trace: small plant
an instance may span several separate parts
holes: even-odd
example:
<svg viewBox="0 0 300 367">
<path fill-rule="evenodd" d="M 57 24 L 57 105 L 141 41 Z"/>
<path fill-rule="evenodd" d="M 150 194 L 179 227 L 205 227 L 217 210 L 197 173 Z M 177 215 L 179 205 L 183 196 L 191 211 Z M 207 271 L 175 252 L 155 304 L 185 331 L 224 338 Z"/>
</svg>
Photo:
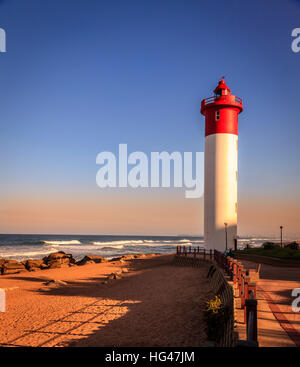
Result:
<svg viewBox="0 0 300 367">
<path fill-rule="evenodd" d="M 207 305 L 206 310 L 209 312 L 214 313 L 218 313 L 220 308 L 221 308 L 222 303 L 220 298 L 217 296 L 215 296 L 215 298 L 211 300 L 207 301 Z"/>
<path fill-rule="evenodd" d="M 207 335 L 208 339 L 218 342 L 224 334 L 225 327 L 230 317 L 231 312 L 229 306 L 224 306 L 221 300 L 217 295 L 215 298 L 210 300 L 206 303 L 205 317 L 207 328 Z"/>
</svg>

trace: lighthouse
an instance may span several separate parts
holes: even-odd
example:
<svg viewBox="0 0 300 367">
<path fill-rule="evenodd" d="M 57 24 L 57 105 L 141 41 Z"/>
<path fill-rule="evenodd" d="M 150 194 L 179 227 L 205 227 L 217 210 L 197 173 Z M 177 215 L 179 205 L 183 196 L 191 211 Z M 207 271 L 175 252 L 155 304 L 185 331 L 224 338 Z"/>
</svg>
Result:
<svg viewBox="0 0 300 367">
<path fill-rule="evenodd" d="M 205 117 L 205 169 L 204 192 L 204 235 L 205 247 L 209 249 L 216 249 L 223 252 L 227 249 L 234 248 L 237 240 L 237 192 L 238 170 L 238 114 L 242 112 L 243 107 L 241 98 L 234 96 L 222 77 L 214 91 L 214 96 L 202 100 L 201 105 L 201 112 Z"/>
</svg>

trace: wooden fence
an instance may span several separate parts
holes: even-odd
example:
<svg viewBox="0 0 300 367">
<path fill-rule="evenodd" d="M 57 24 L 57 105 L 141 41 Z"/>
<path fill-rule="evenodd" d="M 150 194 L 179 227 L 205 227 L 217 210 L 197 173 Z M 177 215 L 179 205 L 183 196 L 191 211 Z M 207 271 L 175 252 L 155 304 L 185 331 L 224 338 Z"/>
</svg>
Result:
<svg viewBox="0 0 300 367">
<path fill-rule="evenodd" d="M 233 282 L 233 286 L 236 290 L 237 296 L 240 300 L 240 306 L 244 311 L 244 321 L 246 325 L 247 341 L 238 345 L 254 346 L 258 346 L 257 329 L 257 311 L 256 288 L 256 283 L 251 281 L 248 273 L 241 263 L 235 259 L 226 256 L 222 253 L 216 250 L 207 250 L 194 247 L 178 246 L 174 262 L 178 265 L 200 266 L 205 260 L 213 261 L 208 273 L 208 277 L 210 281 L 213 292 L 220 297 L 223 304 L 233 310 L 233 290 L 220 268 L 223 269 L 229 280 Z M 224 335 L 218 346 L 233 346 L 235 342 L 233 330 L 234 320 L 234 316 L 232 311 L 232 316 L 226 325 Z"/>
</svg>

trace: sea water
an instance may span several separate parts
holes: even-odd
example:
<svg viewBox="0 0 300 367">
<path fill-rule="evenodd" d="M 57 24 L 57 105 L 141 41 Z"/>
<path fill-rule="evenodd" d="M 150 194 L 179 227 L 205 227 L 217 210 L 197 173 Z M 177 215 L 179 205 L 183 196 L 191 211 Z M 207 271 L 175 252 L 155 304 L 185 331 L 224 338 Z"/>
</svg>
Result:
<svg viewBox="0 0 300 367">
<path fill-rule="evenodd" d="M 168 253 L 175 253 L 177 246 L 190 246 L 204 248 L 204 241 L 203 237 L 182 236 L 139 236 L 85 235 L 28 235 L 0 234 L 0 258 L 20 260 L 30 259 L 40 259 L 53 252 L 62 251 L 66 253 L 71 253 L 77 260 L 86 255 L 98 255 L 109 258 L 126 254 L 157 253 L 165 254 Z M 254 247 L 258 247 L 264 242 L 268 240 L 274 240 L 274 238 L 254 237 L 249 237 L 251 236 L 238 239 L 239 248 L 243 248 L 248 244 Z"/>
</svg>

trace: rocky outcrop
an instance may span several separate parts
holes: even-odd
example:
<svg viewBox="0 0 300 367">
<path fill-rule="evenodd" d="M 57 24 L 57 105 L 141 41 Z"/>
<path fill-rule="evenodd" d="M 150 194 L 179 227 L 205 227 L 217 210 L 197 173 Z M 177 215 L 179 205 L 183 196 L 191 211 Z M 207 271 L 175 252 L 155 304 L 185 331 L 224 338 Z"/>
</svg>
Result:
<svg viewBox="0 0 300 367">
<path fill-rule="evenodd" d="M 145 257 L 147 255 L 142 254 L 138 255 L 134 255 L 128 254 L 130 255 L 125 255 L 118 257 L 113 258 L 108 261 L 112 262 L 116 262 L 118 261 L 122 262 L 134 259 L 141 257 Z"/>
<path fill-rule="evenodd" d="M 1 261 L 1 274 L 5 275 L 8 274 L 14 274 L 19 273 L 26 270 L 25 266 L 22 263 L 15 260 L 8 260 L 0 259 L 5 261 Z"/>
<path fill-rule="evenodd" d="M 0 274 L 4 275 L 7 274 L 13 274 L 18 273 L 22 271 L 35 271 L 43 269 L 48 269 L 61 268 L 73 266 L 78 265 L 83 265 L 99 263 L 107 262 L 108 260 L 102 256 L 96 255 L 88 255 L 79 261 L 78 262 L 73 258 L 72 254 L 67 254 L 62 251 L 57 251 L 59 252 L 52 253 L 42 259 L 30 259 L 19 262 L 15 260 L 0 259 Z M 129 260 L 135 259 L 142 258 L 146 256 L 145 254 L 130 254 L 114 258 L 109 260 L 111 262 L 115 262 L 124 263 Z M 123 272 L 126 272 L 125 268 Z"/>
<path fill-rule="evenodd" d="M 75 260 L 71 254 L 66 254 L 62 251 L 58 251 L 60 252 L 52 253 L 46 257 L 43 258 L 44 263 L 46 264 L 49 269 L 58 268 L 69 267 L 70 265 L 75 263 Z"/>
<path fill-rule="evenodd" d="M 38 259 L 40 260 L 34 260 L 30 259 L 22 262 L 27 270 L 30 271 L 34 271 L 36 270 L 48 268 L 48 266 L 43 262 L 45 261 Z"/>
<path fill-rule="evenodd" d="M 104 258 L 104 257 L 96 255 L 90 255 L 86 256 L 81 260 L 76 263 L 78 265 L 83 265 L 96 263 L 100 263 L 108 261 Z"/>
</svg>

